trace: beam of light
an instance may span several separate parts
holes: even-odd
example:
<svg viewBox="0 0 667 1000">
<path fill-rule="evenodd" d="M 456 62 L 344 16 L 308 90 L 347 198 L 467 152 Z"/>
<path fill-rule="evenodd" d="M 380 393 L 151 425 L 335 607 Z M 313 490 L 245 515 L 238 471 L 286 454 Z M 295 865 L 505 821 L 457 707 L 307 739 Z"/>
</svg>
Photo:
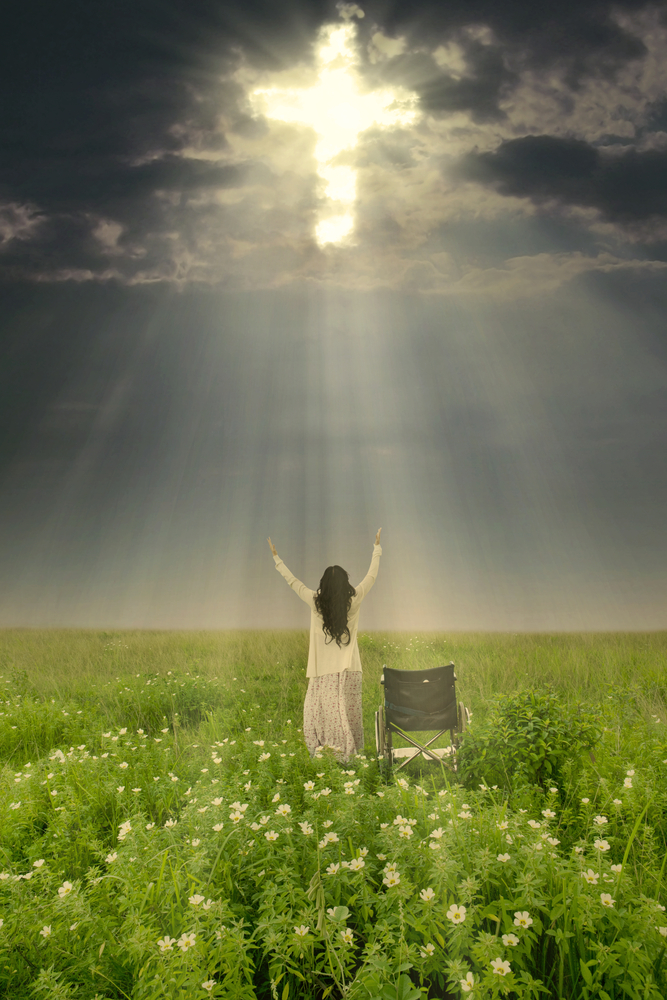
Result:
<svg viewBox="0 0 667 1000">
<path fill-rule="evenodd" d="M 326 182 L 325 193 L 326 201 L 320 210 L 315 229 L 316 239 L 320 246 L 348 242 L 354 229 L 353 207 L 357 197 L 356 172 L 352 167 L 335 163 L 336 157 L 354 150 L 360 134 L 372 125 L 389 126 L 412 124 L 417 112 L 410 108 L 417 99 L 401 88 L 364 93 L 360 87 L 357 52 L 355 48 L 356 26 L 345 13 L 346 24 L 325 24 L 320 30 L 316 49 L 317 83 L 308 88 L 256 88 L 249 96 L 255 112 L 277 120 L 304 124 L 314 129 L 318 137 L 314 152 L 318 176 Z M 357 8 L 357 17 L 364 13 Z"/>
</svg>

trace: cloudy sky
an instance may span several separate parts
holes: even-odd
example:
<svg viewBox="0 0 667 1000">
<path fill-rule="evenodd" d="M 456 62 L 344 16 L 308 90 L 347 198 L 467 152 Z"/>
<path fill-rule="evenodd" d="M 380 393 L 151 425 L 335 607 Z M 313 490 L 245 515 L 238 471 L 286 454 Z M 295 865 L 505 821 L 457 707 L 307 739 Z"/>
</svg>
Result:
<svg viewBox="0 0 667 1000">
<path fill-rule="evenodd" d="M 378 579 L 362 610 L 361 629 L 565 631 L 667 629 L 667 2 L 432 0 L 364 3 L 184 0 L 102 0 L 94 4 L 24 0 L 4 15 L 0 54 L 0 625 L 224 629 L 235 627 L 308 628 L 309 613 L 275 570 L 267 535 L 294 574 L 315 590 L 327 564 L 343 565 L 355 586 L 366 573 L 379 526 L 383 551 Z"/>
</svg>

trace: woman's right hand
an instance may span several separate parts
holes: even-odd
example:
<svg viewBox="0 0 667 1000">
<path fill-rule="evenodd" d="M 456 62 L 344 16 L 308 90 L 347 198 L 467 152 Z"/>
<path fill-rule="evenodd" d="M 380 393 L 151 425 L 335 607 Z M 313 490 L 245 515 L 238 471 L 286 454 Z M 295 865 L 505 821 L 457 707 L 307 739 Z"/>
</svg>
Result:
<svg viewBox="0 0 667 1000">
<path fill-rule="evenodd" d="M 377 545 L 380 544 L 380 533 L 382 529 L 378 529 L 375 540 L 375 544 Z"/>
</svg>

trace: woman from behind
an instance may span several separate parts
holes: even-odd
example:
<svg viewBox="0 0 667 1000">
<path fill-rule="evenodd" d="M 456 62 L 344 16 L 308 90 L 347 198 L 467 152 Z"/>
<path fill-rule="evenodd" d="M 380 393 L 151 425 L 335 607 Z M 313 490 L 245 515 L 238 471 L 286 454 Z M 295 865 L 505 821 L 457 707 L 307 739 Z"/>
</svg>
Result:
<svg viewBox="0 0 667 1000">
<path fill-rule="evenodd" d="M 310 590 L 288 570 L 269 539 L 276 568 L 311 610 L 309 655 L 307 668 L 308 688 L 304 704 L 303 736 L 311 756 L 325 747 L 332 747 L 340 760 L 346 762 L 364 747 L 362 705 L 362 669 L 357 639 L 360 605 L 376 580 L 381 553 L 380 528 L 377 533 L 369 571 L 356 589 L 350 585 L 348 573 L 338 565 L 328 566 L 324 573 L 317 592 Z"/>
</svg>

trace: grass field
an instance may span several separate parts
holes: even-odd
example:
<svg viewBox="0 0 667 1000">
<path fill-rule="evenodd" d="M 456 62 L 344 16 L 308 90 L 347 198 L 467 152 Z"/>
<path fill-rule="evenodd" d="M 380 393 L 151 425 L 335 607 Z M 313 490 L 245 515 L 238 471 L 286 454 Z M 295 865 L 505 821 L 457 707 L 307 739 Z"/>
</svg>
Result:
<svg viewBox="0 0 667 1000">
<path fill-rule="evenodd" d="M 531 997 L 659 1000 L 667 995 L 665 868 L 667 844 L 667 633 L 554 634 L 364 633 L 359 638 L 364 674 L 365 753 L 343 766 L 328 753 L 311 761 L 300 737 L 309 633 L 305 630 L 174 632 L 4 629 L 0 642 L 0 997 L 183 998 L 414 1000 L 420 997 Z M 375 761 L 373 717 L 381 698 L 381 668 L 419 669 L 455 662 L 458 696 L 473 713 L 467 753 L 480 775 L 499 755 L 473 760 L 494 725 L 505 733 L 501 757 L 509 753 L 498 788 L 422 759 L 392 776 Z M 511 719 L 496 723 L 497 696 L 521 691 L 552 692 L 566 721 L 585 711 L 600 724 L 596 747 L 558 765 L 552 781 L 518 782 L 522 754 Z M 531 714 L 528 731 L 538 753 L 545 734 L 534 727 Z"/>
</svg>

